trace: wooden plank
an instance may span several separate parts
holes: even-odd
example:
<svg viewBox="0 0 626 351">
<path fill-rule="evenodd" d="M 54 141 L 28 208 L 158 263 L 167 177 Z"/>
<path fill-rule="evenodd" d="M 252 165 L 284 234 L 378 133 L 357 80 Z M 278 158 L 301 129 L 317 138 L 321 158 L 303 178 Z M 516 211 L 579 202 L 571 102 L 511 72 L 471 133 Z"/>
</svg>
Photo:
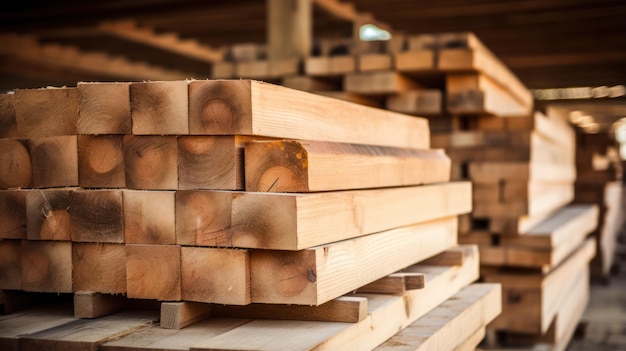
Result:
<svg viewBox="0 0 626 351">
<path fill-rule="evenodd" d="M 250 252 L 252 301 L 262 303 L 318 305 L 351 291 L 402 268 L 432 256 L 456 244 L 456 217 L 450 217 L 445 219 L 394 229 L 376 234 L 295 252 L 262 250 Z M 384 265 L 380 260 L 381 256 L 386 258 Z"/>
<path fill-rule="evenodd" d="M 346 76 L 344 82 L 344 90 L 348 92 L 366 95 L 388 95 L 401 93 L 410 90 L 418 89 L 421 87 L 409 78 L 399 73 L 391 71 L 386 71 L 382 72 L 375 72 L 352 74 Z"/>
<path fill-rule="evenodd" d="M 126 275 L 127 297 L 132 298 L 164 300 L 177 301 L 181 300 L 181 247 L 174 245 L 148 245 L 130 244 L 126 246 Z"/>
<path fill-rule="evenodd" d="M 123 196 L 124 236 L 124 242 L 132 244 L 159 244 L 164 245 L 176 243 L 175 228 L 175 192 L 171 191 L 142 191 L 124 190 Z"/>
<path fill-rule="evenodd" d="M 244 189 L 243 172 L 243 147 L 245 142 L 252 139 L 248 137 L 228 136 L 182 136 L 178 139 L 178 189 L 211 189 L 240 190 Z"/>
<path fill-rule="evenodd" d="M 317 57 L 311 57 L 305 58 L 304 63 L 304 68 L 306 76 L 316 77 L 320 77 L 333 76 L 330 72 L 330 57 L 326 56 L 321 56 Z"/>
<path fill-rule="evenodd" d="M 327 91 L 340 90 L 341 83 L 331 79 L 327 79 L 315 77 L 296 75 L 298 76 L 292 76 L 284 77 L 282 81 L 282 85 L 288 88 L 299 90 L 312 92 Z"/>
<path fill-rule="evenodd" d="M 70 220 L 70 232 L 72 241 L 77 242 L 120 243 L 124 242 L 123 190 L 98 190 L 92 189 L 88 190 L 80 189 L 70 191 L 70 202 L 69 206 Z"/>
<path fill-rule="evenodd" d="M 388 54 L 383 54 L 374 53 L 370 54 L 364 54 L 357 56 L 357 62 L 358 70 L 362 72 L 375 71 L 382 71 L 389 70 L 393 68 L 393 64 L 392 57 Z"/>
<path fill-rule="evenodd" d="M 175 223 L 176 243 L 180 245 L 225 246 L 231 246 L 233 235 L 231 225 L 232 224 L 231 217 L 233 192 L 206 191 L 194 191 L 178 190 L 175 196 L 175 212 L 176 218 Z"/>
<path fill-rule="evenodd" d="M 35 138 L 77 134 L 78 103 L 79 99 L 78 89 L 74 88 L 45 88 L 43 89 L 19 89 L 15 90 L 14 104 L 16 119 L 17 130 L 20 137 L 31 138 Z"/>
<path fill-rule="evenodd" d="M 31 157 L 32 167 L 32 186 L 38 188 L 54 187 L 75 186 L 79 186 L 78 167 L 77 135 L 68 135 L 66 136 L 57 136 L 33 138 L 29 139 L 29 152 Z"/>
<path fill-rule="evenodd" d="M 21 336 L 35 333 L 68 323 L 74 320 L 71 307 L 57 304 L 48 306 L 36 308 L 20 312 L 13 313 L 0 319 L 0 349 L 8 351 L 16 351 L 20 350 L 20 338 Z"/>
<path fill-rule="evenodd" d="M 15 109 L 14 104 L 15 94 L 12 92 L 0 94 L 0 138 L 17 138 L 19 135 L 17 129 Z"/>
<path fill-rule="evenodd" d="M 26 214 L 27 210 L 26 201 L 28 190 L 0 190 L 0 223 L 4 223 L 0 228 L 0 239 L 26 239 L 26 231 L 27 219 Z"/>
<path fill-rule="evenodd" d="M 107 316 L 92 320 L 88 319 L 80 319 L 55 327 L 35 333 L 24 336 L 20 338 L 20 350 L 26 351 L 48 349 L 61 349 L 70 351 L 77 350 L 97 350 L 99 346 L 109 341 L 147 328 L 159 318 L 154 312 L 146 311 L 129 311 Z"/>
<path fill-rule="evenodd" d="M 221 335 L 192 345 L 191 350 L 306 350 L 321 348 L 336 350 L 361 350 L 372 349 L 440 304 L 473 281 L 478 278 L 478 254 L 475 247 L 466 247 L 467 257 L 462 266 L 439 267 L 415 265 L 405 270 L 411 272 L 424 272 L 426 276 L 426 288 L 418 290 L 411 290 L 401 295 L 384 295 L 370 294 L 358 295 L 368 298 L 368 315 L 363 321 L 356 323 L 315 322 L 307 321 L 275 321 L 259 320 L 248 323 Z"/>
<path fill-rule="evenodd" d="M 333 98 L 366 106 L 379 108 L 384 107 L 380 97 L 372 96 L 366 96 L 358 94 L 350 93 L 342 91 L 319 91 L 315 93 L 317 94 Z"/>
<path fill-rule="evenodd" d="M 356 72 L 357 68 L 357 64 L 356 57 L 349 55 L 337 55 L 335 56 L 330 56 L 328 61 L 329 67 L 329 71 L 331 76 L 336 76 L 343 75 Z"/>
<path fill-rule="evenodd" d="M 489 114 L 502 117 L 513 117 L 526 116 L 530 114 L 529 106 L 521 103 L 514 98 L 511 93 L 487 76 L 479 73 L 455 73 L 446 75 L 447 110 L 451 113 L 456 114 Z"/>
<path fill-rule="evenodd" d="M 270 78 L 284 78 L 282 77 L 298 74 L 301 72 L 301 59 L 297 58 L 288 58 L 290 59 L 274 60 L 270 60 L 269 63 L 268 73 Z"/>
<path fill-rule="evenodd" d="M 388 109 L 393 111 L 415 115 L 438 115 L 443 114 L 443 107 L 442 92 L 437 89 L 423 89 L 419 90 L 406 91 L 397 95 L 387 96 L 385 105 Z"/>
<path fill-rule="evenodd" d="M 109 134 L 131 134 L 131 114 L 130 91 L 130 83 L 114 82 L 116 83 L 103 82 L 95 83 L 79 82 L 77 86 L 79 94 L 78 116 L 77 123 L 77 132 L 80 134 L 90 134 L 94 135 Z"/>
<path fill-rule="evenodd" d="M 404 294 L 407 290 L 422 289 L 425 285 L 425 276 L 421 273 L 409 273 L 401 272 L 399 273 L 393 273 L 361 287 L 356 290 L 357 293 L 391 294 Z"/>
<path fill-rule="evenodd" d="M 491 284 L 475 284 L 468 286 L 440 305 L 392 337 L 375 349 L 380 351 L 389 350 L 396 350 L 400 351 L 407 350 L 430 350 L 453 351 L 473 335 L 474 331 L 483 327 L 493 320 L 502 311 L 499 302 L 501 298 L 501 290 L 499 284 Z"/>
<path fill-rule="evenodd" d="M 462 248 L 452 248 L 447 250 L 425 260 L 420 263 L 426 265 L 443 266 L 462 265 L 465 254 Z"/>
<path fill-rule="evenodd" d="M 405 73 L 414 73 L 431 72 L 435 70 L 436 58 L 434 50 L 428 49 L 422 49 L 420 50 L 413 50 L 397 53 L 394 56 L 395 67 L 398 72 Z"/>
<path fill-rule="evenodd" d="M 33 241 L 23 240 L 21 249 L 22 285 L 21 289 L 25 291 L 38 292 L 73 293 L 72 274 L 72 243 L 68 242 L 54 241 Z"/>
<path fill-rule="evenodd" d="M 310 194 L 241 193 L 234 196 L 232 207 L 232 246 L 239 247 L 297 250 L 374 233 L 393 228 L 470 212 L 471 186 L 466 182 L 459 182 L 425 186 Z M 200 242 L 196 237 L 196 245 Z M 337 232 L 338 227 L 343 229 Z"/>
<path fill-rule="evenodd" d="M 26 195 L 26 237 L 30 240 L 63 240 L 68 241 L 71 239 L 70 222 L 70 215 L 69 211 L 70 205 L 70 189 L 47 189 L 45 190 L 28 191 Z"/>
<path fill-rule="evenodd" d="M 33 174 L 32 173 L 32 163 L 29 148 L 26 140 L 16 139 L 0 139 L 0 189 L 23 188 L 31 187 Z"/>
<path fill-rule="evenodd" d="M 184 301 L 186 302 L 165 302 L 161 304 L 160 315 L 160 327 L 168 329 L 181 329 L 198 322 L 201 320 L 206 318 L 211 315 L 211 305 L 207 304 L 190 302 Z"/>
<path fill-rule="evenodd" d="M 136 135 L 168 135 L 189 134 L 188 117 L 188 106 L 187 81 L 168 81 L 166 82 L 135 82 L 130 85 L 130 100 L 132 108 L 131 112 L 132 126 L 132 133 Z"/>
<path fill-rule="evenodd" d="M 126 253 L 125 246 L 120 244 L 98 243 L 74 243 L 72 246 L 72 267 L 73 291 L 87 291 L 99 293 L 118 294 L 126 294 Z"/>
<path fill-rule="evenodd" d="M 282 141 L 248 142 L 245 147 L 245 175 L 247 191 L 282 192 L 308 192 L 412 185 L 447 182 L 450 176 L 450 161 L 442 150 L 416 150 L 363 145 L 316 142 Z"/>
<path fill-rule="evenodd" d="M 199 302 L 238 305 L 245 305 L 251 303 L 249 251 L 245 250 L 218 248 L 181 247 L 181 287 L 183 300 Z"/>
<path fill-rule="evenodd" d="M 126 185 L 124 160 L 123 135 L 79 135 L 77 140 L 78 166 L 79 186 L 83 188 L 124 188 Z"/>
<path fill-rule="evenodd" d="M 561 165 L 537 163 L 519 162 L 482 162 L 480 163 L 472 163 L 469 170 L 471 179 L 476 182 L 483 183 L 490 183 L 497 182 L 501 180 L 516 181 L 533 181 L 556 182 L 573 182 L 576 177 L 576 171 L 574 165 Z"/>
<path fill-rule="evenodd" d="M 263 319 L 280 320 L 309 321 L 356 323 L 361 321 L 367 317 L 367 298 L 363 297 L 347 296 L 342 296 L 317 306 L 287 305 L 257 304 L 252 304 L 244 306 L 222 305 L 216 305 L 212 307 L 212 314 L 216 316 L 234 318 Z"/>
<path fill-rule="evenodd" d="M 190 112 L 190 134 L 225 134 L 248 135 L 336 142 L 354 143 L 423 149 L 429 146 L 427 121 L 390 112 L 386 112 L 269 84 L 253 81 L 194 81 L 189 84 Z M 360 125 L 358 133 L 353 126 Z"/>
<path fill-rule="evenodd" d="M 119 311 L 126 307 L 128 301 L 123 295 L 109 295 L 88 291 L 78 291 L 74 293 L 74 318 L 88 318 L 90 319 L 102 317 Z M 125 271 L 124 273 L 124 286 L 125 284 Z"/>
<path fill-rule="evenodd" d="M 0 240 L 0 289 L 19 290 L 22 286 L 22 270 L 21 253 L 22 249 L 20 240 Z"/>
<path fill-rule="evenodd" d="M 163 190 L 176 189 L 178 185 L 177 162 L 177 144 L 175 136 L 148 136 L 126 135 L 124 138 L 124 155 L 126 175 L 126 186 L 130 189 Z"/>
</svg>

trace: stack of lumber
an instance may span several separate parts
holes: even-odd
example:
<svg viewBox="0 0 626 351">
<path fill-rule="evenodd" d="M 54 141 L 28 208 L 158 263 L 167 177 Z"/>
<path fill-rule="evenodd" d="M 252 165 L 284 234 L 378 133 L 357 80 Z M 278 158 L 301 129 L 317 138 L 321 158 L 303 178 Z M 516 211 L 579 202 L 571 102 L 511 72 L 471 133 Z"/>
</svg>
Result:
<svg viewBox="0 0 626 351">
<path fill-rule="evenodd" d="M 622 196 L 622 170 L 616 144 L 607 132 L 595 134 L 588 134 L 578 131 L 577 136 L 577 146 L 576 161 L 578 174 L 575 186 L 575 203 L 596 203 L 600 210 L 597 229 L 593 233 L 597 241 L 597 254 L 594 258 L 591 265 L 591 276 L 605 280 L 609 277 L 613 265 L 616 248 L 623 221 Z"/>
<path fill-rule="evenodd" d="M 113 350 L 180 347 L 184 349 L 291 350 L 318 348 L 343 349 L 371 349 L 399 343 L 422 348 L 445 341 L 447 350 L 475 346 L 487 325 L 501 311 L 499 284 L 472 285 L 479 275 L 477 247 L 457 245 L 457 217 L 471 211 L 471 183 L 450 181 L 450 160 L 442 150 L 431 149 L 427 120 L 254 81 L 211 80 L 125 83 L 79 83 L 77 87 L 21 90 L 1 96 L 0 187 L 0 288 L 6 294 L 59 293 L 73 294 L 74 317 L 95 318 L 76 321 L 64 306 L 50 306 L 0 317 L 0 348 L 27 350 L 87 346 Z M 161 301 L 160 313 L 116 311 L 141 306 L 139 300 Z M 454 339 L 446 335 L 463 328 Z M 5 311 L 12 309 L 5 297 Z"/>
</svg>

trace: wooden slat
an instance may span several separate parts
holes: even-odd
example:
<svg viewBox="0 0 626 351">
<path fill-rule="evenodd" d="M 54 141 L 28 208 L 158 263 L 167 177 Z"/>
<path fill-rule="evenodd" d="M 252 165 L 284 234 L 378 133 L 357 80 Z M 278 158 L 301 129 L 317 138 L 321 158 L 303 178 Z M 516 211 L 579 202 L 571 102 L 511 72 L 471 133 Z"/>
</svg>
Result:
<svg viewBox="0 0 626 351">
<path fill-rule="evenodd" d="M 452 248 L 427 259 L 421 262 L 421 264 L 428 265 L 441 266 L 462 265 L 465 254 L 463 248 Z"/>
<path fill-rule="evenodd" d="M 88 318 L 90 319 L 102 317 L 116 312 L 124 308 L 127 304 L 128 300 L 122 295 L 108 295 L 87 291 L 78 291 L 74 293 L 74 318 Z M 125 285 L 125 271 L 124 273 L 124 287 Z"/>
<path fill-rule="evenodd" d="M 19 139 L 0 139 L 0 189 L 23 188 L 27 188 L 32 186 L 32 162 L 27 141 Z"/>
<path fill-rule="evenodd" d="M 158 190 L 176 189 L 178 185 L 177 160 L 177 144 L 176 137 L 170 136 L 126 135 L 124 138 L 124 155 L 126 175 L 126 186 L 130 189 L 141 189 Z"/>
<path fill-rule="evenodd" d="M 64 136 L 57 136 L 33 138 L 29 139 L 29 152 L 31 157 L 32 167 L 32 186 L 39 188 L 73 186 L 78 186 L 79 182 L 78 167 L 77 135 L 66 135 Z"/>
<path fill-rule="evenodd" d="M 79 82 L 77 86 L 79 94 L 79 98 L 77 126 L 77 132 L 80 134 L 131 134 L 131 114 L 130 91 L 130 83 L 111 83 L 101 82 L 97 83 Z"/>
<path fill-rule="evenodd" d="M 420 86 L 409 78 L 399 73 L 391 71 L 385 72 L 377 72 L 352 74 L 345 77 L 344 86 L 344 90 L 348 92 L 366 95 L 386 95 L 402 93 L 403 92 L 420 88 Z"/>
<path fill-rule="evenodd" d="M 124 156 L 123 139 L 123 135 L 79 135 L 77 141 L 79 186 L 83 188 L 122 188 L 126 187 Z M 98 118 L 89 118 L 92 120 Z"/>
<path fill-rule="evenodd" d="M 0 228 L 0 238 L 5 239 L 22 239 L 26 238 L 26 234 L 27 218 L 26 201 L 28 190 L 0 190 L 0 223 L 4 223 Z"/>
<path fill-rule="evenodd" d="M 281 192 L 307 192 L 399 186 L 447 182 L 450 176 L 450 161 L 441 150 L 418 150 L 319 142 L 277 141 L 247 142 L 245 149 L 245 175 L 247 191 Z"/>
<path fill-rule="evenodd" d="M 132 108 L 131 112 L 132 126 L 132 133 L 138 135 L 170 135 L 189 134 L 188 115 L 188 94 L 187 81 L 170 81 L 162 82 L 135 82 L 130 85 L 130 100 Z"/>
<path fill-rule="evenodd" d="M 389 350 L 405 351 L 428 350 L 452 351 L 464 343 L 477 330 L 485 326 L 495 318 L 501 311 L 501 290 L 499 284 L 474 284 L 467 287 L 456 294 L 450 299 L 440 305 L 395 335 L 374 350 L 380 351 Z"/>
<path fill-rule="evenodd" d="M 72 245 L 70 242 L 50 241 L 33 241 L 23 240 L 21 249 L 22 267 L 22 285 L 21 289 L 25 291 L 40 292 L 70 293 L 73 292 L 72 276 Z"/>
<path fill-rule="evenodd" d="M 471 191 L 469 184 L 460 182 L 428 186 L 340 192 L 341 193 L 322 193 L 306 195 L 294 195 L 262 193 L 245 193 L 235 195 L 233 202 L 232 223 L 232 246 L 242 247 L 296 250 L 378 232 L 383 230 L 469 212 Z M 423 199 L 430 199 L 426 203 Z"/>
<path fill-rule="evenodd" d="M 77 130 L 78 107 L 79 101 L 79 94 L 77 88 L 47 88 L 43 89 L 16 89 L 15 94 L 14 103 L 17 129 L 20 136 L 30 138 L 46 137 L 76 134 Z"/>
<path fill-rule="evenodd" d="M 71 238 L 71 233 L 70 214 L 68 210 L 70 206 L 70 189 L 47 189 L 45 190 L 28 191 L 26 195 L 26 237 L 30 240 L 62 240 L 69 241 Z"/>
<path fill-rule="evenodd" d="M 73 291 L 87 291 L 99 293 L 118 294 L 126 294 L 126 253 L 125 246 L 121 244 L 95 243 L 74 243 L 72 246 L 72 265 Z"/>
<path fill-rule="evenodd" d="M 396 333 L 427 313 L 473 281 L 478 278 L 478 261 L 477 252 L 474 247 L 466 247 L 467 257 L 463 266 L 443 267 L 422 266 L 418 265 L 412 266 L 405 271 L 412 272 L 422 272 L 426 274 L 426 288 L 418 290 L 411 290 L 399 296 L 368 294 L 360 295 L 368 298 L 368 316 L 362 321 L 354 324 L 299 321 L 254 321 L 216 337 L 192 345 L 191 350 L 307 350 L 323 347 L 334 350 L 372 349 Z"/>
<path fill-rule="evenodd" d="M 126 275 L 127 297 L 132 298 L 164 300 L 177 301 L 181 300 L 181 247 L 174 245 L 126 245 Z"/>
<path fill-rule="evenodd" d="M 124 222 L 122 190 L 92 190 L 78 189 L 70 192 L 70 202 L 69 206 L 70 220 L 70 232 L 72 241 L 77 242 L 120 243 L 124 242 Z"/>
<path fill-rule="evenodd" d="M 160 244 L 164 245 L 176 243 L 175 230 L 175 192 L 171 191 L 141 191 L 125 190 L 123 194 L 124 238 L 124 243 L 137 244 Z"/>
<path fill-rule="evenodd" d="M 428 127 L 426 121 L 344 102 L 260 82 L 244 81 L 194 81 L 189 83 L 190 109 L 190 134 L 225 134 L 250 135 L 323 141 L 354 143 L 413 148 L 429 148 Z M 360 125 L 355 131 L 354 125 Z"/>
<path fill-rule="evenodd" d="M 356 290 L 357 293 L 391 294 L 404 294 L 407 290 L 422 289 L 425 285 L 425 279 L 424 274 L 418 273 L 407 273 L 402 272 L 398 273 L 394 273 L 363 286 Z"/>
<path fill-rule="evenodd" d="M 359 238 L 339 242 L 320 247 L 294 252 L 261 250 L 251 252 L 250 256 L 252 301 L 261 303 L 296 304 L 318 305 L 351 291 L 404 267 L 432 256 L 456 244 L 456 217 L 448 218 L 387 231 Z M 384 264 L 378 258 L 386 257 Z"/>
<path fill-rule="evenodd" d="M 31 334 L 66 324 L 74 321 L 71 305 L 51 305 L 45 307 L 35 308 L 28 310 L 11 314 L 0 319 L 0 349 L 8 351 L 16 351 L 20 350 L 20 336 Z"/>
</svg>

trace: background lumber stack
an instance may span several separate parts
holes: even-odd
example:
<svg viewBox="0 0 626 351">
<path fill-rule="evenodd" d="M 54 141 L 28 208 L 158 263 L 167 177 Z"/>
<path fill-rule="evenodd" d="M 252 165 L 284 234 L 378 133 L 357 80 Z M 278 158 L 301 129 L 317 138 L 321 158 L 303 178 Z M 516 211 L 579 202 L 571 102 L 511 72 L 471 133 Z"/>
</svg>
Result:
<svg viewBox="0 0 626 351">
<path fill-rule="evenodd" d="M 595 277 L 607 280 L 613 265 L 618 238 L 624 218 L 621 208 L 622 200 L 622 166 L 616 144 L 607 133 L 589 134 L 578 132 L 577 137 L 577 178 L 575 186 L 575 203 L 596 203 L 600 210 L 598 222 L 598 227 L 593 233 L 597 241 L 597 253 L 592 262 L 591 269 L 591 274 Z"/>
<path fill-rule="evenodd" d="M 0 204 L 3 226 L 0 238 L 0 290 L 40 293 L 74 293 L 74 315 L 96 320 L 71 322 L 49 330 L 50 324 L 31 323 L 28 329 L 12 329 L 0 336 L 1 343 L 24 350 L 81 343 L 98 346 L 113 338 L 153 328 L 154 314 L 123 312 L 103 317 L 124 306 L 137 307 L 137 303 L 119 298 L 161 301 L 160 326 L 178 329 L 213 315 L 215 328 L 201 341 L 187 346 L 193 349 L 308 349 L 316 345 L 335 345 L 348 349 L 372 349 L 458 293 L 455 317 L 439 325 L 440 336 L 466 319 L 472 320 L 469 330 L 448 345 L 450 350 L 472 342 L 500 311 L 499 285 L 468 286 L 478 277 L 478 254 L 475 246 L 457 246 L 457 217 L 471 210 L 471 183 L 450 181 L 450 160 L 442 150 L 431 149 L 428 121 L 255 81 L 236 80 L 119 83 L 81 83 L 75 88 L 22 89 L 7 95 L 14 107 L 14 134 L 1 140 Z M 5 323 L 17 325 L 28 320 L 12 314 Z M 247 322 L 234 323 L 221 317 L 242 318 Z M 100 332 L 73 333 L 92 328 Z M 265 337 L 279 344 L 265 344 Z"/>
</svg>

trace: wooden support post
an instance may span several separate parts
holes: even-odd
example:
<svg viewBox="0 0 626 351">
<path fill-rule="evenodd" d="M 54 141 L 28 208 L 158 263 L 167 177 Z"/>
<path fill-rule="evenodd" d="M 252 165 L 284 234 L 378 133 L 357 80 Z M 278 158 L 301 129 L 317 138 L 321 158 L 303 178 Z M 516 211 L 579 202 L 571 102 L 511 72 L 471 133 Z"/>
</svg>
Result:
<svg viewBox="0 0 626 351">
<path fill-rule="evenodd" d="M 98 293 L 117 294 L 126 294 L 126 253 L 125 246 L 120 244 L 92 243 L 74 243 L 72 249 L 72 271 L 74 291 L 86 291 Z"/>
<path fill-rule="evenodd" d="M 21 249 L 22 251 L 22 290 L 27 291 L 38 292 L 73 293 L 72 276 L 72 242 L 48 241 L 33 241 L 23 240 Z"/>
<path fill-rule="evenodd" d="M 70 229 L 72 241 L 77 242 L 120 243 L 124 243 L 124 223 L 122 190 L 89 190 L 80 189 L 74 190 L 70 193 Z"/>
<path fill-rule="evenodd" d="M 31 187 L 32 181 L 32 165 L 30 153 L 26 140 L 14 139 L 0 139 L 0 189 L 23 188 Z"/>
<path fill-rule="evenodd" d="M 281 192 L 308 192 L 400 186 L 447 182 L 450 176 L 450 161 L 442 150 L 417 150 L 360 145 L 317 142 L 277 141 L 249 142 L 245 148 L 246 191 Z M 345 167 L 346 163 L 351 167 Z"/>
<path fill-rule="evenodd" d="M 17 130 L 20 137 L 33 138 L 68 135 L 72 135 L 77 133 L 77 125 L 79 97 L 77 88 L 46 88 L 44 89 L 19 89 L 15 91 L 14 103 L 16 118 Z"/>
<path fill-rule="evenodd" d="M 176 137 L 170 136 L 148 136 L 126 135 L 124 138 L 124 153 L 126 176 L 126 186 L 130 189 L 163 190 L 176 189 L 178 185 L 178 177 L 177 144 Z"/>
<path fill-rule="evenodd" d="M 79 134 L 89 134 L 93 135 L 112 134 L 131 134 L 131 114 L 130 93 L 129 89 L 130 83 L 88 83 L 80 82 L 77 87 L 80 95 L 78 121 L 77 130 Z"/>
<path fill-rule="evenodd" d="M 78 167 L 77 135 L 68 135 L 66 136 L 57 136 L 33 138 L 29 140 L 29 148 L 32 165 L 32 186 L 38 188 L 79 186 Z"/>
<path fill-rule="evenodd" d="M 45 190 L 33 190 L 28 192 L 26 196 L 26 235 L 29 240 L 60 240 L 67 241 L 71 240 L 71 234 L 70 227 L 71 225 L 69 207 L 70 208 L 70 189 L 47 189 Z"/>
<path fill-rule="evenodd" d="M 144 244 L 167 245 L 176 243 L 175 231 L 176 227 L 175 222 L 176 217 L 175 212 L 175 192 L 171 191 L 138 191 L 126 190 L 123 194 L 123 199 L 124 207 L 123 211 L 124 219 L 124 242 L 131 244 Z"/>
<path fill-rule="evenodd" d="M 126 185 L 124 160 L 123 135 L 78 135 L 78 162 L 79 186 L 83 188 L 124 188 Z"/>
<path fill-rule="evenodd" d="M 109 295 L 88 291 L 78 291 L 74 293 L 74 318 L 86 318 L 90 319 L 97 318 L 112 314 L 121 310 L 127 305 L 128 300 L 122 295 Z"/>
<path fill-rule="evenodd" d="M 150 299 L 177 301 L 181 300 L 181 247 L 174 245 L 126 245 L 126 264 L 127 294 L 128 298 Z"/>
<path fill-rule="evenodd" d="M 312 0 L 267 0 L 267 30 L 268 56 L 270 60 L 275 60 L 286 59 L 296 57 L 305 57 L 309 56 L 312 43 L 313 29 L 312 19 L 313 15 L 312 10 Z"/>
<path fill-rule="evenodd" d="M 0 239 L 25 239 L 26 237 L 27 217 L 26 212 L 26 200 L 29 190 L 0 190 L 0 223 L 3 223 L 0 227 Z"/>
<path fill-rule="evenodd" d="M 181 329 L 198 322 L 210 316 L 212 307 L 210 304 L 184 301 L 185 302 L 165 302 L 161 304 L 160 315 L 160 327 L 168 329 Z"/>
<path fill-rule="evenodd" d="M 188 115 L 188 106 L 187 81 L 169 81 L 167 82 L 150 82 L 132 83 L 130 86 L 130 98 L 132 109 L 131 115 L 132 121 L 132 132 L 136 135 L 170 135 L 189 134 Z"/>
</svg>

